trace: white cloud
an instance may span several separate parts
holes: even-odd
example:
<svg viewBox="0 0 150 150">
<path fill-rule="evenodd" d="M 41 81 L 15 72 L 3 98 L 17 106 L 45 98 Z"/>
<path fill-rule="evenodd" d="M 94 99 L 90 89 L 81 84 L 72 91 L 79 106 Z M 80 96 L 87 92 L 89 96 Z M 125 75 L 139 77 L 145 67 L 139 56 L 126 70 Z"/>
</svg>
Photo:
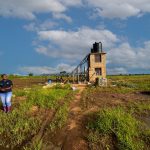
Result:
<svg viewBox="0 0 150 150">
<path fill-rule="evenodd" d="M 77 66 L 72 66 L 68 64 L 60 63 L 62 64 L 57 65 L 56 69 L 59 71 L 63 71 L 72 72 L 75 68 Z"/>
<path fill-rule="evenodd" d="M 70 21 L 70 18 L 64 14 L 68 8 L 73 7 L 77 7 L 82 6 L 87 7 L 87 6 L 93 9 L 94 14 L 96 10 L 96 14 L 102 17 L 111 18 L 118 18 L 125 19 L 132 16 L 140 16 L 144 14 L 145 13 L 150 13 L 150 4 L 149 0 L 99 0 L 0 0 L 0 16 L 9 17 L 16 17 L 30 19 L 34 19 L 36 18 L 36 14 L 41 13 L 52 13 L 56 14 L 54 16 L 58 18 L 62 18 Z"/>
<path fill-rule="evenodd" d="M 30 19 L 34 19 L 36 18 L 36 14 L 41 13 L 61 13 L 65 12 L 68 8 L 68 7 L 77 6 L 81 5 L 83 3 L 79 0 L 75 1 L 71 0 L 0 0 L 0 16 L 9 17 L 16 17 Z"/>
<path fill-rule="evenodd" d="M 59 0 L 60 2 L 67 6 L 78 6 L 82 5 L 82 0 Z"/>
<path fill-rule="evenodd" d="M 136 56 L 136 54 L 134 50 L 130 47 L 129 43 L 123 43 L 118 47 L 116 47 L 111 49 L 108 54 L 108 63 L 112 64 L 116 64 L 120 65 L 118 64 L 123 64 L 129 66 L 127 65 L 132 65 L 134 60 L 135 60 Z"/>
<path fill-rule="evenodd" d="M 125 68 L 121 68 L 120 67 L 116 68 L 108 68 L 107 70 L 107 74 L 112 75 L 123 74 L 127 74 L 128 72 Z"/>
<path fill-rule="evenodd" d="M 48 56 L 55 57 L 59 58 L 60 56 L 63 58 L 79 60 L 83 58 L 86 54 L 90 52 L 90 49 L 93 43 L 96 41 L 98 42 L 101 41 L 105 47 L 105 48 L 109 48 L 113 46 L 114 44 L 115 43 L 119 41 L 116 35 L 109 31 L 110 30 L 93 29 L 85 27 L 81 28 L 76 31 L 72 31 L 56 30 L 44 31 L 38 32 L 39 39 L 42 41 L 48 41 L 50 45 L 44 46 L 39 45 L 36 49 L 37 52 L 40 53 L 44 54 Z"/>
<path fill-rule="evenodd" d="M 49 0 L 45 0 L 41 1 L 41 0 L 9 0 L 4 0 L 6 1 L 1 0 L 0 3 L 0 14 L 3 16 L 11 16 L 25 18 L 30 19 L 34 19 L 35 17 L 35 13 L 41 13 L 58 12 L 64 12 L 66 10 L 65 6 L 60 3 L 60 2 L 56 0 L 57 1 Z"/>
<path fill-rule="evenodd" d="M 63 19 L 67 21 L 69 23 L 73 22 L 72 21 L 71 17 L 68 16 L 64 14 L 60 13 L 53 13 L 53 17 L 57 19 Z"/>
<path fill-rule="evenodd" d="M 32 22 L 28 24 L 23 26 L 23 28 L 27 30 L 28 31 L 35 31 L 33 32 L 43 31 L 51 29 L 59 24 L 55 23 L 57 22 L 53 22 L 49 20 L 47 20 L 43 22 Z"/>
<path fill-rule="evenodd" d="M 26 74 L 30 73 L 37 74 L 53 74 L 58 73 L 62 71 L 64 71 L 71 72 L 75 67 L 76 66 L 71 66 L 67 64 L 65 64 L 61 63 L 63 64 L 59 64 L 55 67 L 43 66 L 30 66 L 20 67 L 18 68 L 19 72 Z"/>
<path fill-rule="evenodd" d="M 26 75 L 26 73 L 41 74 L 46 74 L 57 73 L 57 70 L 55 68 L 44 66 L 28 66 L 26 67 L 21 67 L 18 69 L 21 73 L 25 73 Z"/>
<path fill-rule="evenodd" d="M 130 69 L 137 69 L 150 70 L 150 52 L 150 41 L 146 41 L 148 42 L 145 42 L 143 47 L 135 47 L 137 48 L 131 47 L 129 43 L 122 43 L 119 47 L 115 48 L 113 48 L 109 51 L 108 56 L 108 64 L 110 64 L 114 66 L 121 66 L 129 70 Z"/>
<path fill-rule="evenodd" d="M 127 17 L 136 16 L 140 16 L 144 13 L 149 13 L 150 11 L 150 1 L 148 0 L 106 0 L 85 0 L 85 2 L 87 1 L 90 7 L 95 8 L 96 10 L 97 15 L 108 18 L 117 18 L 126 19 Z"/>
</svg>

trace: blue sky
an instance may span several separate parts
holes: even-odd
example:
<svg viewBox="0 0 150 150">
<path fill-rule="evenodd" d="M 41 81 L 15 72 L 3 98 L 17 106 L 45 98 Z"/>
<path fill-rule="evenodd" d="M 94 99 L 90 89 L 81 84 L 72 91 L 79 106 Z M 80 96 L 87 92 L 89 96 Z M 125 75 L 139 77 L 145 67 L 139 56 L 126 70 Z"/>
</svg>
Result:
<svg viewBox="0 0 150 150">
<path fill-rule="evenodd" d="M 0 0 L 0 61 L 1 59 L 0 68 L 0 73 L 8 73 L 27 74 L 31 72 L 35 74 L 50 73 L 56 73 L 65 70 L 72 71 L 77 64 L 84 58 L 86 54 L 90 52 L 90 48 L 95 41 L 102 41 L 104 50 L 107 52 L 107 74 L 134 73 L 150 73 L 150 0 L 106 0 L 48 0 Z"/>
</svg>

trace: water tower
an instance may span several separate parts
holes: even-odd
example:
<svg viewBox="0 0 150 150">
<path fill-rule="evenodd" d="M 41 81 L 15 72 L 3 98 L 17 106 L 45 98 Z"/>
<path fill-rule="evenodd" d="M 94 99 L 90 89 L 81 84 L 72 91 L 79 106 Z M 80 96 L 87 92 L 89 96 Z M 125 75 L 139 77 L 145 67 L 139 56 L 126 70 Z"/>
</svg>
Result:
<svg viewBox="0 0 150 150">
<path fill-rule="evenodd" d="M 88 81 L 91 82 L 95 82 L 98 77 L 106 78 L 106 54 L 103 50 L 102 48 L 102 44 L 100 41 L 99 43 L 95 42 L 93 45 L 93 49 L 92 47 L 91 52 L 88 57 Z"/>
</svg>

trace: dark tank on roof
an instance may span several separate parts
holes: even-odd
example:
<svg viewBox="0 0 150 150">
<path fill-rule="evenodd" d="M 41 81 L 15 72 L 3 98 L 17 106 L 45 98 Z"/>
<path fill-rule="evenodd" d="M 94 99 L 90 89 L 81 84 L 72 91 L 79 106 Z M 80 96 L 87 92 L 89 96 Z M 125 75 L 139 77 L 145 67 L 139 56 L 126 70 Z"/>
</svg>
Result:
<svg viewBox="0 0 150 150">
<path fill-rule="evenodd" d="M 102 43 L 100 42 L 97 43 L 96 41 L 93 45 L 93 48 L 91 49 L 91 53 L 102 53 Z"/>
</svg>

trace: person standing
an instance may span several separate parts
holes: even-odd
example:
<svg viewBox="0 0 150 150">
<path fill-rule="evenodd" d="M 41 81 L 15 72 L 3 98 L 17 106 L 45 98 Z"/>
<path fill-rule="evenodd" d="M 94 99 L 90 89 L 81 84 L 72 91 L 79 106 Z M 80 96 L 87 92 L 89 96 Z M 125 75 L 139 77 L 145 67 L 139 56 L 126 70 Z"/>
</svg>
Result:
<svg viewBox="0 0 150 150">
<path fill-rule="evenodd" d="M 7 113 L 8 112 L 11 110 L 11 104 L 12 90 L 13 84 L 11 80 L 9 80 L 6 74 L 2 74 L 1 76 L 2 80 L 0 82 L 0 96 L 3 106 L 3 111 Z"/>
</svg>

